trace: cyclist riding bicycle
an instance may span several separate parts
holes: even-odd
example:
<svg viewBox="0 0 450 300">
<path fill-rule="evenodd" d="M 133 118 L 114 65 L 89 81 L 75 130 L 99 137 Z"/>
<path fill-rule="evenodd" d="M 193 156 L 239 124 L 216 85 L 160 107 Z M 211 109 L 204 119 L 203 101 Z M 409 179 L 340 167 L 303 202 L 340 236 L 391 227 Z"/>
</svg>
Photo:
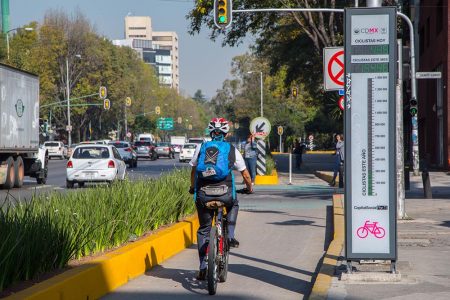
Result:
<svg viewBox="0 0 450 300">
<path fill-rule="evenodd" d="M 237 217 L 239 208 L 234 179 L 232 169 L 234 168 L 241 172 L 249 194 L 253 192 L 252 184 L 250 175 L 246 168 L 245 162 L 240 152 L 233 146 L 224 140 L 229 131 L 229 122 L 223 118 L 213 118 L 209 123 L 208 128 L 212 141 L 203 143 L 196 148 L 194 155 L 190 163 L 192 167 L 191 174 L 191 183 L 190 192 L 194 195 L 200 226 L 197 232 L 198 250 L 200 262 L 200 267 L 197 279 L 201 280 L 205 280 L 206 276 L 206 263 L 205 259 L 214 211 L 206 208 L 205 203 L 215 200 L 218 200 L 224 203 L 227 211 L 228 228 L 229 236 L 229 245 L 232 247 L 238 247 L 239 243 L 234 236 Z"/>
</svg>

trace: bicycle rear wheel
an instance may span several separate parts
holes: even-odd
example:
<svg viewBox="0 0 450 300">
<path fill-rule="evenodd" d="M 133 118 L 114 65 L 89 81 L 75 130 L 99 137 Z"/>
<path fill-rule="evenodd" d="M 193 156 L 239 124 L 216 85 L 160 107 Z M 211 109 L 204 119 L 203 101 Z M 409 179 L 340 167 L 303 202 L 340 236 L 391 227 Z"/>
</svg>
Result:
<svg viewBox="0 0 450 300">
<path fill-rule="evenodd" d="M 208 291 L 210 295 L 215 295 L 216 293 L 218 279 L 218 275 L 217 252 L 217 229 L 214 225 L 211 229 L 210 233 L 208 249 L 208 268 L 207 273 Z"/>
</svg>

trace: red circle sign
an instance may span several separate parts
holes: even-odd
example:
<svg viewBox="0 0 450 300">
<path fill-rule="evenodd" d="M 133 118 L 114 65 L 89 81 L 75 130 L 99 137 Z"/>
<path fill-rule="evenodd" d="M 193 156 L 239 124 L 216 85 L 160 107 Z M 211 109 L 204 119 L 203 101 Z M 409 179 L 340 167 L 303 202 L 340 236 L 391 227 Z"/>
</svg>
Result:
<svg viewBox="0 0 450 300">
<path fill-rule="evenodd" d="M 329 61 L 327 68 L 330 79 L 335 83 L 343 86 L 344 84 L 343 80 L 340 79 L 344 72 L 344 64 L 342 59 L 344 54 L 344 50 L 336 52 Z M 333 65 L 336 63 L 339 67 L 333 74 Z"/>
<path fill-rule="evenodd" d="M 344 103 L 345 97 L 343 96 L 341 96 L 338 102 L 339 109 L 340 108 L 343 112 L 344 108 Z"/>
</svg>

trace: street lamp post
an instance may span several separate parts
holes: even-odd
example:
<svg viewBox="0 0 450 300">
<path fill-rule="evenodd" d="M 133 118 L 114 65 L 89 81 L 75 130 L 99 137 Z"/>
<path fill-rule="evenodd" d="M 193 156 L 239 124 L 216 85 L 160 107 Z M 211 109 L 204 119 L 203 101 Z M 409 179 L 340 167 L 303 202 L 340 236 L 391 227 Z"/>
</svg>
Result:
<svg viewBox="0 0 450 300">
<path fill-rule="evenodd" d="M 10 58 L 10 54 L 9 39 L 9 34 L 10 32 L 18 30 L 23 29 L 27 31 L 33 31 L 34 29 L 35 28 L 28 27 L 24 28 L 18 27 L 19 28 L 15 28 L 10 30 L 6 32 L 7 51 L 7 57 L 8 61 Z"/>
<path fill-rule="evenodd" d="M 263 73 L 262 71 L 258 72 L 260 73 L 260 94 L 261 102 L 260 107 L 261 113 L 261 117 L 263 117 Z M 255 73 L 255 71 L 249 71 L 246 73 L 250 74 Z"/>
<path fill-rule="evenodd" d="M 70 92 L 69 73 L 69 63 L 68 56 L 66 56 L 66 84 L 67 104 L 67 120 L 68 144 L 69 148 L 71 145 L 72 140 L 71 138 L 71 134 L 72 130 L 71 125 L 70 104 Z M 77 54 L 74 56 L 80 59 L 81 59 L 81 55 Z"/>
</svg>

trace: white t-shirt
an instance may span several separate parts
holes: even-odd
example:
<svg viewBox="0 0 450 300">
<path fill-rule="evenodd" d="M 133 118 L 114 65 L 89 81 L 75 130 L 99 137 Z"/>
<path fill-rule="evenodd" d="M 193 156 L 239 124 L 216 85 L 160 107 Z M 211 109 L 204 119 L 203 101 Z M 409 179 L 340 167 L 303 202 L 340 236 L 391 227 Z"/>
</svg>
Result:
<svg viewBox="0 0 450 300">
<path fill-rule="evenodd" d="M 234 147 L 235 151 L 235 157 L 236 159 L 234 164 L 234 168 L 241 172 L 245 170 L 246 168 L 245 162 L 240 152 Z M 193 167 L 196 167 L 198 163 L 198 158 L 201 147 L 202 144 L 197 145 L 197 146 L 192 159 L 189 164 Z"/>
</svg>

